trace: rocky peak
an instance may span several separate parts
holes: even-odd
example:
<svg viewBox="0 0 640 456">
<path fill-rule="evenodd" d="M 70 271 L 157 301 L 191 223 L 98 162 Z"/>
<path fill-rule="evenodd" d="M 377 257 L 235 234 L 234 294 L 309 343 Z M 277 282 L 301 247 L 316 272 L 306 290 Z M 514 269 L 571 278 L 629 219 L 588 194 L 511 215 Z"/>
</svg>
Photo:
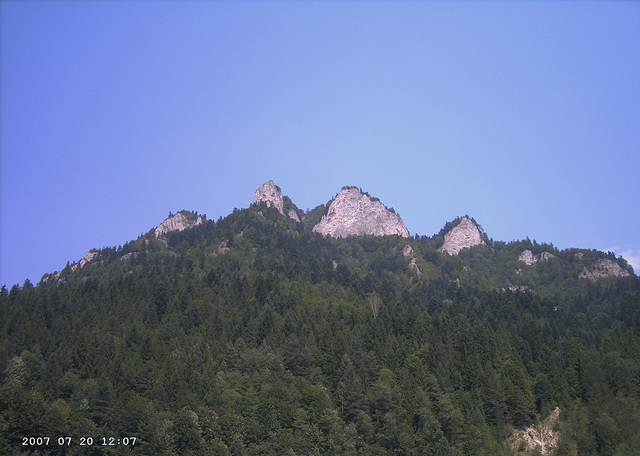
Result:
<svg viewBox="0 0 640 456">
<path fill-rule="evenodd" d="M 585 267 L 583 271 L 578 277 L 582 279 L 585 278 L 594 281 L 600 278 L 617 277 L 626 277 L 630 275 L 628 271 L 624 270 L 618 263 L 609 259 L 601 259 L 596 262 L 594 269 L 589 270 Z"/>
<path fill-rule="evenodd" d="M 256 192 L 253 200 L 252 205 L 259 205 L 263 204 L 269 207 L 274 207 L 281 214 L 285 215 L 285 199 L 280 188 L 271 180 L 263 184 Z M 289 209 L 286 215 L 300 224 L 300 219 L 295 209 Z M 288 207 L 293 205 L 290 200 L 286 198 Z"/>
<path fill-rule="evenodd" d="M 203 222 L 202 216 L 190 216 L 183 211 L 173 215 L 171 215 L 155 229 L 155 237 L 158 238 L 165 236 L 169 231 L 179 231 L 199 225 Z"/>
<path fill-rule="evenodd" d="M 284 202 L 283 195 L 279 187 L 271 179 L 269 181 L 260 186 L 260 187 L 256 192 L 253 200 L 252 205 L 257 205 L 264 204 L 268 207 L 275 207 L 280 213 L 284 215 Z"/>
<path fill-rule="evenodd" d="M 478 245 L 485 244 L 479 229 L 475 222 L 465 216 L 460 220 L 459 224 L 446 233 L 444 237 L 444 243 L 438 250 L 442 252 L 446 252 L 452 255 L 456 255 L 463 249 Z"/>
<path fill-rule="evenodd" d="M 338 238 L 346 237 L 352 235 L 372 235 L 376 236 L 393 235 L 399 235 L 403 237 L 408 237 L 409 233 L 401 218 L 378 201 L 373 199 L 356 188 L 350 187 L 342 190 L 330 204 L 327 214 L 323 216 L 319 223 L 314 226 L 312 231 Z"/>
</svg>

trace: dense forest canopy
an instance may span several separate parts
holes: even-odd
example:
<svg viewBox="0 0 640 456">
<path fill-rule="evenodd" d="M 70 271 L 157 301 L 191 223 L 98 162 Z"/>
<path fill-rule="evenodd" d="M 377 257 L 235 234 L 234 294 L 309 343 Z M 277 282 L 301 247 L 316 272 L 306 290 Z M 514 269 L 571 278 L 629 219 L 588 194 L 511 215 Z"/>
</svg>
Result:
<svg viewBox="0 0 640 456">
<path fill-rule="evenodd" d="M 579 279 L 580 273 L 605 257 L 633 273 L 632 268 L 612 254 L 586 250 L 563 250 L 528 240 L 508 243 L 490 241 L 452 256 L 438 251 L 444 232 L 432 237 L 363 236 L 335 239 L 311 232 L 306 218 L 299 224 L 272 208 L 252 207 L 156 240 L 152 231 L 120 247 L 100 249 L 95 259 L 80 268 L 69 267 L 35 286 L 28 282 L 0 291 L 0 453 L 9 454 L 306 455 L 522 455 L 528 447 L 508 443 L 515 429 L 537 426 L 558 407 L 561 413 L 554 432 L 559 436 L 554 455 L 631 455 L 640 447 L 640 280 L 634 275 L 593 280 Z M 524 250 L 553 253 L 553 259 L 526 266 L 517 256 Z M 50 444 L 27 441 L 37 436 L 50 436 Z M 319 206 L 305 215 L 316 218 L 327 206 Z M 413 257 L 420 273 L 408 266 Z"/>
</svg>

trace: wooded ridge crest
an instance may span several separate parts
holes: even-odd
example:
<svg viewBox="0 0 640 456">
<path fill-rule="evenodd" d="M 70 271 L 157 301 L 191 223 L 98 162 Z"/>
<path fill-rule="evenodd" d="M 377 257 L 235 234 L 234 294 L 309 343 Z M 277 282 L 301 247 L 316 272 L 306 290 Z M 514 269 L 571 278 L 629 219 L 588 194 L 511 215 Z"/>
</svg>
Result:
<svg viewBox="0 0 640 456">
<path fill-rule="evenodd" d="M 560 249 L 528 239 L 506 243 L 492 240 L 469 215 L 452 220 L 436 236 L 407 235 L 398 215 L 357 188 L 346 187 L 328 203 L 306 212 L 298 209 L 273 183 L 266 183 L 250 205 L 216 221 L 186 210 L 171 214 L 161 224 L 122 246 L 90 250 L 81 260 L 44 277 L 36 287 L 29 282 L 0 290 L 0 454 L 84 454 L 79 439 L 121 439 L 113 454 L 210 455 L 458 455 L 511 456 L 520 454 L 593 455 L 634 454 L 640 440 L 640 280 L 628 264 L 613 254 L 585 249 Z M 30 436 L 71 437 L 73 447 L 28 446 Z M 121 447 L 125 437 L 136 446 Z"/>
</svg>

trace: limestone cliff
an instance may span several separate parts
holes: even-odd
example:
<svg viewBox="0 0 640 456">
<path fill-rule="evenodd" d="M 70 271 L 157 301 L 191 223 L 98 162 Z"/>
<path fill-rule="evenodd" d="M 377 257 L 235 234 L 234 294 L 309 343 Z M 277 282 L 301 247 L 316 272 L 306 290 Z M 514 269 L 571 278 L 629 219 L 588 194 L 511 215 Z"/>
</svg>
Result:
<svg viewBox="0 0 640 456">
<path fill-rule="evenodd" d="M 83 257 L 78 263 L 78 267 L 81 268 L 88 263 L 95 259 L 99 254 L 96 250 L 93 250 L 86 252 Z"/>
<path fill-rule="evenodd" d="M 199 225 L 203 222 L 202 216 L 196 216 L 182 211 L 174 215 L 171 215 L 155 229 L 155 237 L 158 238 L 165 236 L 169 231 L 179 231 Z"/>
<path fill-rule="evenodd" d="M 257 205 L 264 204 L 268 207 L 274 207 L 279 212 L 284 215 L 284 204 L 283 195 L 279 187 L 271 180 L 261 185 L 259 189 L 256 192 L 253 200 L 252 205 Z"/>
<path fill-rule="evenodd" d="M 545 261 L 556 257 L 554 255 L 548 252 L 543 252 L 539 255 L 533 254 L 530 250 L 526 249 L 519 255 L 518 259 L 523 262 L 530 266 L 540 261 Z"/>
<path fill-rule="evenodd" d="M 485 244 L 479 229 L 475 222 L 466 216 L 461 219 L 459 223 L 447 233 L 444 235 L 444 243 L 438 250 L 442 252 L 446 252 L 451 255 L 456 255 L 463 249 L 472 247 L 478 245 Z"/>
<path fill-rule="evenodd" d="M 624 270 L 619 264 L 609 259 L 599 259 L 596 263 L 594 268 L 590 270 L 585 267 L 583 271 L 579 276 L 579 278 L 583 279 L 585 278 L 594 281 L 600 278 L 617 277 L 626 277 L 630 275 L 628 271 Z"/>
<path fill-rule="evenodd" d="M 296 211 L 292 209 L 290 209 L 287 215 L 292 219 L 299 223 L 301 223 L 301 221 Z"/>
<path fill-rule="evenodd" d="M 295 208 L 290 206 L 294 206 L 288 197 L 283 196 L 281 189 L 271 180 L 269 180 L 260 187 L 256 192 L 253 200 L 252 205 L 259 205 L 263 204 L 269 207 L 274 207 L 281 214 L 285 215 L 285 206 L 289 205 L 286 215 L 300 224 L 300 219 Z"/>
<path fill-rule="evenodd" d="M 334 237 L 341 238 L 353 235 L 372 235 L 376 236 L 393 235 L 408 237 L 409 233 L 401 218 L 378 201 L 361 192 L 357 188 L 349 187 L 342 190 L 330 204 L 327 214 L 323 216 L 319 223 L 313 227 L 313 231 Z"/>
</svg>

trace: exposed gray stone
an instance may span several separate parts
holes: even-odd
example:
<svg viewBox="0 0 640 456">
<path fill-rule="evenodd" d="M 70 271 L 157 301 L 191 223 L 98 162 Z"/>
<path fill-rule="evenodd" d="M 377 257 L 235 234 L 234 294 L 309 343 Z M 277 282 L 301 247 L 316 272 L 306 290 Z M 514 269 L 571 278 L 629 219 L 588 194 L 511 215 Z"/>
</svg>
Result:
<svg viewBox="0 0 640 456">
<path fill-rule="evenodd" d="M 558 447 L 559 443 L 559 434 L 558 430 L 559 424 L 560 409 L 556 407 L 549 417 L 537 425 L 523 429 L 515 430 L 513 434 L 508 440 L 514 450 L 517 451 L 523 447 L 527 453 L 532 452 L 536 452 L 542 455 L 547 455 L 552 453 L 554 449 Z"/>
<path fill-rule="evenodd" d="M 87 264 L 95 259 L 99 254 L 99 252 L 95 250 L 91 250 L 87 252 L 86 252 L 83 257 L 77 263 L 73 263 L 70 267 L 72 271 L 75 271 L 76 269 L 84 267 Z M 58 278 L 59 274 L 59 272 L 57 277 L 56 275 L 56 279 Z"/>
<path fill-rule="evenodd" d="M 98 252 L 96 251 L 89 251 L 84 254 L 84 255 L 82 259 L 78 262 L 78 267 L 82 268 L 83 267 L 88 263 L 90 262 L 98 256 Z"/>
<path fill-rule="evenodd" d="M 281 191 L 271 179 L 269 181 L 263 184 L 256 192 L 253 200 L 252 205 L 259 205 L 263 203 L 268 207 L 275 207 L 280 213 L 284 215 L 284 209 L 283 211 L 284 203 L 283 196 Z"/>
<path fill-rule="evenodd" d="M 139 255 L 140 252 L 130 252 L 126 254 L 125 254 L 120 257 L 120 261 L 125 261 L 131 258 L 134 258 Z"/>
<path fill-rule="evenodd" d="M 538 255 L 533 254 L 530 250 L 526 249 L 519 255 L 518 260 L 522 261 L 528 265 L 532 265 L 540 261 L 546 261 L 557 257 L 549 252 L 543 252 Z"/>
<path fill-rule="evenodd" d="M 538 256 L 533 254 L 530 250 L 526 249 L 519 255 L 518 259 L 523 262 L 530 266 L 534 264 L 539 260 Z"/>
<path fill-rule="evenodd" d="M 381 202 L 375 201 L 355 188 L 345 188 L 338 194 L 329 207 L 327 214 L 323 216 L 319 223 L 313 227 L 313 231 L 334 237 L 341 238 L 353 235 L 372 235 L 376 236 L 393 235 L 408 237 L 409 233 L 401 218 L 396 214 L 387 209 Z"/>
<path fill-rule="evenodd" d="M 281 214 L 285 215 L 284 210 L 284 197 L 279 187 L 271 180 L 263 184 L 256 192 L 253 200 L 252 205 L 257 205 L 264 204 L 268 207 L 274 207 Z M 286 215 L 290 218 L 299 223 L 300 223 L 300 219 L 295 210 L 290 209 Z"/>
<path fill-rule="evenodd" d="M 418 276 L 422 276 L 422 272 L 419 267 L 418 268 L 416 257 L 415 259 L 413 248 L 408 244 L 402 249 L 403 256 L 407 258 L 411 258 L 409 265 L 410 269 L 412 269 Z"/>
<path fill-rule="evenodd" d="M 582 279 L 588 279 L 594 281 L 600 278 L 617 277 L 626 277 L 630 275 L 628 271 L 624 270 L 618 263 L 609 259 L 601 259 L 597 261 L 594 269 L 589 270 L 585 267 L 583 271 L 578 277 Z"/>
<path fill-rule="evenodd" d="M 194 221 L 181 212 L 169 217 L 158 226 L 155 230 L 155 237 L 158 238 L 165 236 L 169 231 L 179 231 L 199 225 L 204 221 L 200 215 Z"/>
<path fill-rule="evenodd" d="M 296 210 L 290 209 L 287 215 L 292 219 L 297 222 L 300 223 L 300 219 L 298 215 L 295 211 Z"/>
<path fill-rule="evenodd" d="M 220 243 L 216 248 L 214 252 L 214 255 L 221 254 L 223 255 L 227 253 L 231 250 L 228 246 L 228 241 L 226 240 Z"/>
<path fill-rule="evenodd" d="M 501 288 L 504 293 L 507 289 L 512 292 L 516 293 L 518 292 L 523 293 L 527 291 L 531 291 L 529 287 L 525 285 L 523 286 L 513 285 L 509 285 L 509 287 L 507 288 Z"/>
<path fill-rule="evenodd" d="M 417 264 L 417 261 L 415 257 L 414 256 L 411 260 L 409 265 L 412 270 L 419 276 L 422 276 L 422 272 Z"/>
<path fill-rule="evenodd" d="M 476 245 L 481 245 L 485 243 L 477 226 L 472 220 L 467 217 L 463 217 L 458 225 L 445 234 L 444 239 L 444 243 L 438 250 L 442 252 L 446 252 L 452 255 L 456 255 L 463 249 L 472 247 Z"/>
</svg>

